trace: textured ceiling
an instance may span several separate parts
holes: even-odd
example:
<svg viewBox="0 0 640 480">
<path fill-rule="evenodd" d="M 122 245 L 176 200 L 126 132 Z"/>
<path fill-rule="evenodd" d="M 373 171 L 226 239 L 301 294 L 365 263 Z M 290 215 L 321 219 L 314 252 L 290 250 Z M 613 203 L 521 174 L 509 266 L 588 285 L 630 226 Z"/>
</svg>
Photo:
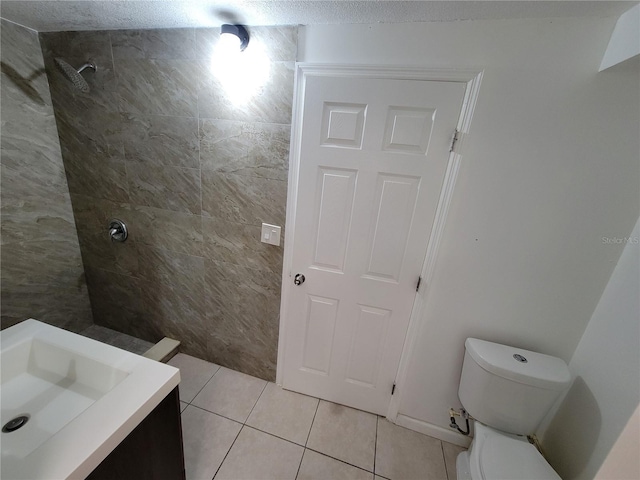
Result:
<svg viewBox="0 0 640 480">
<path fill-rule="evenodd" d="M 39 31 L 148 28 L 209 27 L 231 22 L 252 25 L 293 25 L 371 23 L 389 23 L 497 19 L 608 16 L 619 15 L 638 2 L 598 1 L 347 1 L 329 1 L 307 0 L 278 1 L 268 0 L 257 1 L 247 0 L 228 1 L 208 0 L 176 1 L 163 0 L 149 1 L 128 0 L 110 1 L 89 0 L 77 1 L 49 0 L 45 1 L 4 1 L 0 2 L 0 15 L 4 18 Z"/>
</svg>

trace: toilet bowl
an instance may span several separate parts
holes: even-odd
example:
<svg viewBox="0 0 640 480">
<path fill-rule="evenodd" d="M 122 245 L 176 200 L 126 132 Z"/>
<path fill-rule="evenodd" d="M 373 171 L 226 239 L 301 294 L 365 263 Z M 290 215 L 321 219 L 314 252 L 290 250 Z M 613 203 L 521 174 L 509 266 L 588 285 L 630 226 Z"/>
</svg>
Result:
<svg viewBox="0 0 640 480">
<path fill-rule="evenodd" d="M 551 356 L 472 338 L 468 338 L 465 343 L 465 354 L 458 395 L 463 406 L 474 419 L 475 434 L 469 450 L 460 454 L 456 461 L 458 480 L 559 480 L 560 478 L 533 444 L 529 443 L 527 436 L 533 434 L 561 393 L 568 388 L 571 378 L 567 365 L 563 360 Z"/>
<path fill-rule="evenodd" d="M 474 439 L 470 449 L 458 455 L 456 464 L 459 480 L 561 480 L 557 474 L 540 453 L 535 446 L 528 442 L 527 438 L 504 433 L 476 422 Z"/>
</svg>

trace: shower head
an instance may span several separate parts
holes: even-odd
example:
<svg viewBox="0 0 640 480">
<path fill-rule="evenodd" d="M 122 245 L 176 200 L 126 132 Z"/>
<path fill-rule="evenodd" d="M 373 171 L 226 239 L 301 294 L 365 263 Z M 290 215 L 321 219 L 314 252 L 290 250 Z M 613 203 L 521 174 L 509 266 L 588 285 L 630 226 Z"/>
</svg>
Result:
<svg viewBox="0 0 640 480">
<path fill-rule="evenodd" d="M 91 91 L 86 81 L 81 74 L 86 68 L 90 68 L 97 72 L 97 67 L 94 63 L 88 62 L 83 65 L 77 70 L 61 58 L 55 58 L 56 65 L 59 70 L 67 79 L 71 81 L 74 87 L 84 93 Z"/>
</svg>

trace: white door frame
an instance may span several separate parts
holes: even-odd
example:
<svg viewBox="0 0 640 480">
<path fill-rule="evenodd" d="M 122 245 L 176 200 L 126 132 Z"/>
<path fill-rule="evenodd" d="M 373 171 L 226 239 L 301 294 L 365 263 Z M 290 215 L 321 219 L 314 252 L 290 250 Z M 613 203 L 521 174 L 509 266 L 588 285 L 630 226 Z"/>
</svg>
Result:
<svg viewBox="0 0 640 480">
<path fill-rule="evenodd" d="M 296 63 L 292 124 L 290 148 L 284 256 L 283 263 L 282 284 L 276 383 L 281 386 L 283 381 L 285 339 L 284 334 L 288 318 L 288 308 L 290 296 L 294 294 L 291 275 L 298 190 L 298 181 L 300 166 L 300 150 L 302 134 L 302 120 L 305 80 L 307 76 L 355 77 L 384 79 L 465 82 L 466 88 L 457 129 L 459 133 L 454 150 L 450 155 L 422 270 L 422 281 L 420 289 L 415 298 L 396 379 L 396 394 L 392 396 L 387 415 L 388 419 L 395 422 L 399 409 L 403 383 L 406 378 L 409 362 L 414 346 L 414 341 L 422 320 L 422 313 L 434 270 L 437 254 L 461 161 L 465 136 L 469 131 L 471 121 L 477 100 L 483 73 L 483 69 L 423 69 L 411 67 L 395 67 L 360 65 L 355 66 L 330 64 Z"/>
</svg>

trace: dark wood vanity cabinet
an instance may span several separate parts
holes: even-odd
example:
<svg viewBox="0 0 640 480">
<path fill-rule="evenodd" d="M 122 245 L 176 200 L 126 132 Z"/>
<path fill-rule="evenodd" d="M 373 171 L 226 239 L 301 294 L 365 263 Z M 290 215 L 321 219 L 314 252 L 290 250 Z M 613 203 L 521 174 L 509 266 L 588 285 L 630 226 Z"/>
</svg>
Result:
<svg viewBox="0 0 640 480">
<path fill-rule="evenodd" d="M 185 473 L 178 387 L 176 387 L 111 453 L 86 479 L 90 480 L 185 480 Z"/>
</svg>

